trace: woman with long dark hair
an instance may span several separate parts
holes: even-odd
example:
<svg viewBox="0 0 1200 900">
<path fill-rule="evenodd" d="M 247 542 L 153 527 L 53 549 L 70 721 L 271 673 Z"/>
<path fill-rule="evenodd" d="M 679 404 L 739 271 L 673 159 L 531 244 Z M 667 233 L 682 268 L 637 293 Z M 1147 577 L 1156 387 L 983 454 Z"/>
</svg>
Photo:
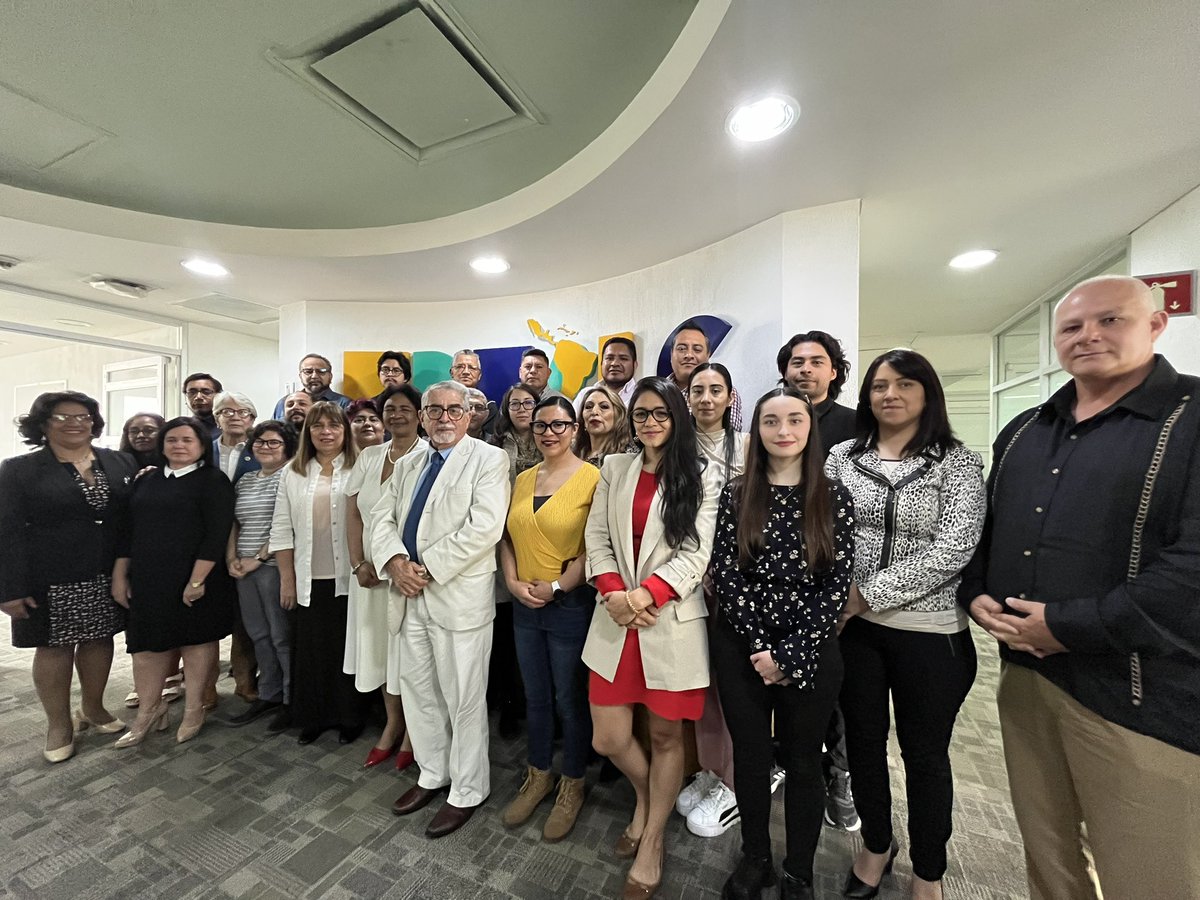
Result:
<svg viewBox="0 0 1200 900">
<path fill-rule="evenodd" d="M 710 629 L 710 648 L 723 708 L 733 742 L 736 794 L 740 802 L 743 857 L 721 893 L 728 900 L 753 898 L 776 881 L 769 836 L 770 790 L 774 732 L 787 776 L 785 792 L 786 848 L 780 897 L 789 900 L 813 897 L 813 861 L 825 813 L 821 742 L 842 681 L 842 665 L 835 625 L 849 592 L 853 554 L 853 510 L 848 491 L 825 477 L 816 417 L 808 398 L 791 388 L 777 388 L 762 396 L 753 410 L 745 474 L 728 484 L 722 492 L 709 573 L 717 599 L 717 613 Z"/>
<path fill-rule="evenodd" d="M 315 402 L 306 416 L 297 454 L 283 471 L 272 521 L 269 551 L 275 555 L 280 571 L 281 603 L 285 609 L 296 609 L 293 631 L 291 697 L 291 723 L 300 728 L 299 743 L 310 744 L 327 729 L 338 728 L 340 743 L 354 742 L 364 729 L 365 709 L 351 677 L 343 672 L 347 619 L 347 602 L 351 566 L 347 549 L 346 490 L 357 455 L 347 415 L 335 401 Z"/>
<path fill-rule="evenodd" d="M 119 537 L 125 527 L 132 479 L 138 468 L 131 456 L 97 447 L 94 442 L 103 432 L 104 422 L 95 399 L 75 391 L 40 394 L 17 424 L 24 443 L 39 450 L 5 460 L 0 467 L 0 531 L 5 545 L 0 557 L 0 609 L 10 617 L 13 647 L 34 648 L 32 676 L 48 722 L 43 754 L 48 763 L 64 762 L 76 753 L 75 735 L 89 727 L 100 733 L 117 733 L 126 725 L 106 710 L 103 699 L 114 653 L 113 636 L 125 628 L 125 612 L 112 598 L 110 580 Z M 72 716 L 71 689 L 73 668 L 79 675 L 82 705 Z"/>
<path fill-rule="evenodd" d="M 900 747 L 905 761 L 914 898 L 940 898 L 951 824 L 953 789 L 949 747 L 956 716 L 975 679 L 976 655 L 966 614 L 956 603 L 956 588 L 980 538 L 986 509 L 981 457 L 960 444 L 950 425 L 942 386 L 929 360 L 912 350 L 896 348 L 876 358 L 866 370 L 859 396 L 857 438 L 832 447 L 826 466 L 827 475 L 843 482 L 853 498 L 856 514 L 855 583 L 843 616 L 841 641 L 846 673 L 840 699 L 846 722 L 847 748 L 864 843 L 846 880 L 845 897 L 874 898 L 899 849 L 893 834 L 887 752 L 890 698 Z"/>
<path fill-rule="evenodd" d="M 166 678 L 180 655 L 193 684 L 206 685 L 216 682 L 219 641 L 232 633 L 237 598 L 233 582 L 223 564 L 227 540 L 234 520 L 235 489 L 215 462 L 214 448 L 205 425 L 196 417 L 178 417 L 165 423 L 159 435 L 159 451 L 167 464 L 137 479 L 130 505 L 130 523 L 113 570 L 112 598 L 128 607 L 127 648 L 132 655 L 134 682 L 141 702 L 137 720 L 115 745 L 119 749 L 141 744 L 152 727 L 162 731 L 167 726 L 167 705 L 161 698 Z M 176 735 L 179 744 L 193 739 L 206 718 L 202 691 L 188 691 L 184 716 Z"/>
<path fill-rule="evenodd" d="M 661 882 L 665 826 L 683 778 L 683 721 L 700 719 L 709 678 L 705 605 L 701 583 L 709 559 L 719 488 L 719 475 L 699 458 L 693 426 L 681 393 L 663 378 L 643 378 L 632 393 L 630 411 L 641 453 L 612 455 L 605 459 L 586 528 L 588 567 L 602 600 L 593 615 L 582 659 L 591 670 L 589 686 L 595 749 L 607 757 L 631 780 L 636 796 L 635 814 L 614 848 L 618 858 L 634 858 L 626 884 L 627 896 L 650 897 Z M 652 752 L 649 757 L 633 735 L 634 707 L 646 708 Z"/>
<path fill-rule="evenodd" d="M 593 733 L 587 702 L 586 671 L 580 659 L 594 605 L 595 592 L 585 580 L 584 531 L 600 472 L 573 454 L 571 449 L 578 427 L 573 405 L 563 396 L 551 396 L 539 403 L 531 426 L 544 461 L 518 476 L 513 490 L 501 552 L 501 569 L 512 597 L 515 641 L 526 697 L 529 745 L 527 775 L 516 798 L 506 808 L 501 819 L 508 828 L 523 824 L 556 785 L 551 769 L 554 750 L 555 709 L 562 724 L 562 777 L 558 780 L 556 801 L 543 829 L 543 839 L 551 843 L 563 839 L 573 828 L 584 799 L 584 778 Z"/>
<path fill-rule="evenodd" d="M 157 450 L 157 437 L 165 421 L 162 416 L 152 413 L 137 413 L 126 420 L 123 426 L 119 448 L 121 452 L 129 453 L 137 461 L 140 468 L 150 466 L 160 466 L 164 464 Z"/>
</svg>

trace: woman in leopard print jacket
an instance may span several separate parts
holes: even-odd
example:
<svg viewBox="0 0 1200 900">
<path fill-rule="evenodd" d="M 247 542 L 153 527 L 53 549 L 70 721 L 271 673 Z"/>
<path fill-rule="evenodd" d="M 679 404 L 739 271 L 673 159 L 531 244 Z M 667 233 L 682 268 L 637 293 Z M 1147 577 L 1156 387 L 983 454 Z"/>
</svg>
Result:
<svg viewBox="0 0 1200 900">
<path fill-rule="evenodd" d="M 913 898 L 940 898 L 951 820 L 953 790 L 948 747 L 957 713 L 975 678 L 976 656 L 966 617 L 956 603 L 955 590 L 980 538 L 986 509 L 981 459 L 953 436 L 939 379 L 929 362 L 915 351 L 899 349 L 876 358 L 865 374 L 858 407 L 858 438 L 832 448 L 825 469 L 850 491 L 856 510 L 854 586 L 843 616 L 841 643 L 846 671 L 840 699 L 846 722 L 847 747 L 864 844 L 847 879 L 845 897 L 874 897 L 899 848 L 892 831 L 887 754 L 890 699 L 895 711 L 896 731 L 905 764 L 909 814 L 910 854 L 914 871 Z"/>
</svg>

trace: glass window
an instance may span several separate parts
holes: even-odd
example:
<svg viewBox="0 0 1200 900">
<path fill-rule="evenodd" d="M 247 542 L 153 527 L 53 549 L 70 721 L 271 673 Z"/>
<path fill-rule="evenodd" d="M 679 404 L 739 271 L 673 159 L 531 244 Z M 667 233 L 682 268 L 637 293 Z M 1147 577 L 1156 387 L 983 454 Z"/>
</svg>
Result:
<svg viewBox="0 0 1200 900">
<path fill-rule="evenodd" d="M 1023 411 L 1039 404 L 1041 400 L 1039 385 L 1040 378 L 1034 378 L 996 392 L 997 420 L 1000 429 Z"/>
<path fill-rule="evenodd" d="M 1036 310 L 1023 319 L 1008 328 L 998 336 L 998 356 L 999 370 L 997 374 L 997 383 L 1002 383 L 1036 371 L 1040 365 L 1040 310 Z"/>
</svg>

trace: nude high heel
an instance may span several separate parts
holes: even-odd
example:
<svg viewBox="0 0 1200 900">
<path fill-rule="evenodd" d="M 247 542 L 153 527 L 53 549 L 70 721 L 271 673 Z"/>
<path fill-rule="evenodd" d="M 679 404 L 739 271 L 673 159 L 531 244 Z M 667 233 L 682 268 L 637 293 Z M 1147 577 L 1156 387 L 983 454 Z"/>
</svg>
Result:
<svg viewBox="0 0 1200 900">
<path fill-rule="evenodd" d="M 206 709 L 202 706 L 194 709 L 186 709 L 180 726 L 177 732 L 177 743 L 181 744 L 191 740 L 199 733 L 204 723 L 206 715 Z"/>
<path fill-rule="evenodd" d="M 143 742 L 150 730 L 165 731 L 169 724 L 167 703 L 160 701 L 142 725 L 141 717 L 130 727 L 128 731 L 117 740 L 113 745 L 115 749 L 124 749 L 136 746 Z"/>
<path fill-rule="evenodd" d="M 98 723 L 88 718 L 80 708 L 75 713 L 73 720 L 74 733 L 77 735 L 90 728 L 101 734 L 114 734 L 125 730 L 127 724 L 122 720 L 115 717 L 107 723 Z"/>
</svg>

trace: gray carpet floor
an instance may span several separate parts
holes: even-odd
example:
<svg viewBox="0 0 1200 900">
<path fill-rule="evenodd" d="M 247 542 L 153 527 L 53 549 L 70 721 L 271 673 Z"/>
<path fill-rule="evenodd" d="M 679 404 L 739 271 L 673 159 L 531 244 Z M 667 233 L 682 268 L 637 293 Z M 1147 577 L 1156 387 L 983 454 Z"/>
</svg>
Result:
<svg viewBox="0 0 1200 900">
<path fill-rule="evenodd" d="M 298 746 L 293 731 L 276 737 L 265 730 L 266 719 L 236 730 L 221 722 L 244 708 L 228 678 L 220 681 L 221 705 L 197 739 L 182 747 L 173 742 L 183 703 L 172 708 L 172 729 L 127 752 L 112 751 L 113 736 L 85 735 L 73 760 L 53 766 L 42 761 L 43 718 L 29 678 L 32 652 L 9 647 L 8 618 L 0 615 L 0 851 L 0 896 L 36 900 L 107 898 L 350 898 L 580 900 L 619 897 L 627 866 L 609 852 L 632 811 L 632 790 L 626 782 L 596 784 L 596 769 L 589 772 L 589 796 L 573 835 L 553 846 L 539 840 L 548 801 L 524 828 L 509 832 L 499 822 L 500 811 L 521 785 L 524 741 L 492 739 L 492 797 L 468 825 L 450 837 L 430 842 L 422 833 L 435 807 L 404 819 L 391 815 L 390 805 L 416 778 L 386 765 L 369 771 L 361 767 L 376 731 L 345 747 L 331 731 L 309 747 Z M 1026 896 L 1021 846 L 1008 797 L 994 699 L 998 663 L 994 648 L 979 636 L 980 676 L 958 720 L 953 747 L 956 805 L 945 896 L 986 900 Z M 738 828 L 714 839 L 695 838 L 673 814 L 661 898 L 716 898 L 739 853 Z M 825 828 L 816 860 L 817 896 L 837 898 L 859 838 Z M 130 663 L 118 636 L 118 654 L 107 695 L 110 711 L 123 716 L 122 699 L 131 686 Z M 880 898 L 908 897 L 911 868 L 903 848 L 893 875 L 884 880 Z M 904 848 L 903 770 L 894 742 L 891 755 L 897 831 Z M 781 791 L 774 799 L 773 820 L 777 861 L 783 857 Z"/>
</svg>

